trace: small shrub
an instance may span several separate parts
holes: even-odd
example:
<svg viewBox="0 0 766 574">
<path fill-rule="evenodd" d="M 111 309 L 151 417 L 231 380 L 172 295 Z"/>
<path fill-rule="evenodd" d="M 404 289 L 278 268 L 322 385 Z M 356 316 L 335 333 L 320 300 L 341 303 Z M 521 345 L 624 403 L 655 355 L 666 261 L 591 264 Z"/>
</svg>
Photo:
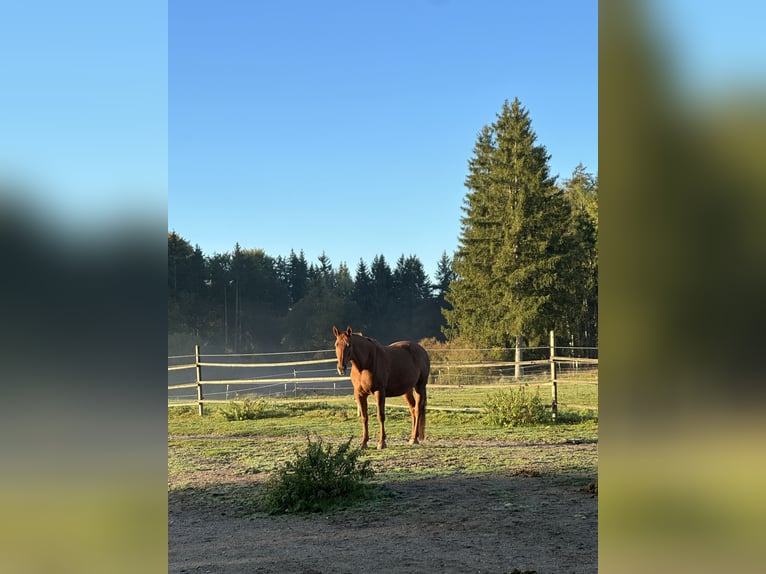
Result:
<svg viewBox="0 0 766 574">
<path fill-rule="evenodd" d="M 525 385 L 516 389 L 501 390 L 489 396 L 484 406 L 484 417 L 486 422 L 490 424 L 503 427 L 541 424 L 550 422 L 550 416 L 539 394 L 539 389 L 533 394 L 527 392 Z"/>
<path fill-rule="evenodd" d="M 232 421 L 253 420 L 262 416 L 266 406 L 262 400 L 253 400 L 246 397 L 242 400 L 238 400 L 232 401 L 227 405 L 220 407 L 219 414 L 227 420 Z"/>
<path fill-rule="evenodd" d="M 364 480 L 373 477 L 373 471 L 368 460 L 359 461 L 362 450 L 351 447 L 351 439 L 335 448 L 331 445 L 324 445 L 321 439 L 313 443 L 309 437 L 306 450 L 302 453 L 296 449 L 296 460 L 286 462 L 266 484 L 264 494 L 264 504 L 271 513 L 292 512 L 319 512 L 346 505 L 357 499 L 364 498 L 366 494 Z"/>
</svg>

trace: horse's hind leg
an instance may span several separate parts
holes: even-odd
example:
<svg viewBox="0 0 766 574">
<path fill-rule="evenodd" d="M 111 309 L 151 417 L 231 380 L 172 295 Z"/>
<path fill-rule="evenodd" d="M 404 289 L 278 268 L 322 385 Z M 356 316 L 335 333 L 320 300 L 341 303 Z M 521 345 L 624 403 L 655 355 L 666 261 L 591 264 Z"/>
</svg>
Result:
<svg viewBox="0 0 766 574">
<path fill-rule="evenodd" d="M 411 416 L 411 436 L 409 440 L 409 444 L 418 444 L 417 429 L 417 424 L 418 420 L 416 414 L 416 402 L 412 390 L 409 390 L 404 396 L 406 402 L 409 408 Z"/>
<path fill-rule="evenodd" d="M 416 388 L 414 393 L 416 418 L 415 425 L 416 428 L 413 428 L 413 434 L 416 434 L 417 438 L 421 440 L 424 440 L 426 418 L 426 404 L 427 400 L 425 384 L 420 391 Z"/>
</svg>

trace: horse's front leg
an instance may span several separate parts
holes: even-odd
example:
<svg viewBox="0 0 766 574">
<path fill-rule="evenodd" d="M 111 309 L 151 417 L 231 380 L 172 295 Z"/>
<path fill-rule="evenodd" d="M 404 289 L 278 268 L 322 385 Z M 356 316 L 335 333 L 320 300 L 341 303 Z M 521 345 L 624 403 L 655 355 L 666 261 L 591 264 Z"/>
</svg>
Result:
<svg viewBox="0 0 766 574">
<path fill-rule="evenodd" d="M 375 395 L 377 407 L 377 417 L 379 422 L 380 432 L 378 444 L 377 448 L 380 449 L 386 448 L 385 417 L 385 392 L 379 390 L 375 391 Z"/>
<path fill-rule="evenodd" d="M 368 410 L 367 395 L 361 395 L 357 394 L 355 398 L 358 406 L 358 413 L 362 420 L 363 433 L 360 448 L 363 449 L 367 447 L 367 443 L 369 439 L 368 428 Z"/>
</svg>

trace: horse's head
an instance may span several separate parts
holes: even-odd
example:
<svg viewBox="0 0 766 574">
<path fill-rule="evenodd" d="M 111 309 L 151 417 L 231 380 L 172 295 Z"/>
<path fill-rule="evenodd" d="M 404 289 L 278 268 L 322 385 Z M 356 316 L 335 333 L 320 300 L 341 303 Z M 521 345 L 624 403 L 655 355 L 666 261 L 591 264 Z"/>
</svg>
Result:
<svg viewBox="0 0 766 574">
<path fill-rule="evenodd" d="M 344 333 L 340 331 L 333 325 L 333 332 L 336 338 L 335 345 L 335 349 L 337 360 L 337 371 L 340 376 L 345 376 L 346 371 L 346 367 L 350 359 L 351 351 L 351 340 L 352 330 L 349 325 Z"/>
</svg>

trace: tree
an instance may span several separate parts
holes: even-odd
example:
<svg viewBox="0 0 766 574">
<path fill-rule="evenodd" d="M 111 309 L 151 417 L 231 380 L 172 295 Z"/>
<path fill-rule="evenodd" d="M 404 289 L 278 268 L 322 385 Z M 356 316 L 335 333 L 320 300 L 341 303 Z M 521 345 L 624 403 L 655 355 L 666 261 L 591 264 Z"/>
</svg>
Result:
<svg viewBox="0 0 766 574">
<path fill-rule="evenodd" d="M 174 232 L 170 232 L 168 236 L 168 327 L 170 332 L 182 334 L 187 333 L 199 338 L 204 327 L 207 311 L 207 307 L 205 299 L 206 291 L 205 260 L 199 245 L 192 248 L 191 243 Z"/>
<path fill-rule="evenodd" d="M 425 272 L 422 264 L 418 257 L 412 255 L 406 258 L 402 254 L 397 261 L 397 265 L 392 274 L 392 292 L 393 298 L 396 303 L 405 307 L 411 309 L 420 302 L 430 299 L 433 288 Z"/>
<path fill-rule="evenodd" d="M 323 349 L 330 345 L 332 336 L 331 327 L 335 323 L 348 324 L 358 324 L 359 309 L 353 297 L 354 284 L 347 266 L 344 262 L 340 264 L 337 272 L 334 271 L 329 257 L 323 252 L 319 259 L 320 266 L 309 268 L 311 279 L 305 296 L 292 306 L 287 318 L 284 337 L 281 341 L 282 345 L 292 349 Z"/>
<path fill-rule="evenodd" d="M 437 264 L 437 265 L 434 289 L 435 289 L 437 299 L 441 302 L 444 302 L 444 297 L 450 290 L 450 284 L 457 278 L 452 268 L 452 260 L 447 255 L 445 250 Z"/>
<path fill-rule="evenodd" d="M 209 295 L 211 303 L 212 318 L 210 328 L 215 334 L 213 338 L 224 352 L 228 350 L 232 331 L 233 305 L 231 287 L 231 256 L 229 252 L 222 254 L 217 253 L 206 259 L 206 266 L 209 277 Z"/>
<path fill-rule="evenodd" d="M 569 205 L 549 174 L 549 156 L 544 146 L 538 145 L 527 111 L 516 98 L 512 104 L 505 102 L 494 123 L 483 128 L 478 135 L 465 184 L 469 191 L 462 207 L 465 215 L 461 219 L 461 236 L 452 267 L 456 276 L 444 298 L 453 307 L 442 310 L 447 322 L 445 333 L 449 338 L 461 336 L 477 345 L 507 347 L 513 346 L 519 336 L 535 343 L 544 340 L 548 330 L 562 324 L 561 311 L 567 304 L 567 291 L 557 279 L 565 272 L 569 247 L 566 234 L 570 214 Z"/>
<path fill-rule="evenodd" d="M 338 295 L 345 299 L 351 299 L 353 294 L 354 284 L 348 267 L 345 262 L 341 262 L 338 267 L 338 271 L 335 275 L 335 289 Z"/>
<path fill-rule="evenodd" d="M 301 249 L 299 256 L 295 254 L 294 250 L 291 250 L 287 263 L 286 274 L 286 278 L 289 291 L 291 304 L 295 304 L 305 296 L 308 286 L 308 265 L 304 253 Z"/>
<path fill-rule="evenodd" d="M 429 336 L 440 342 L 444 341 L 444 332 L 447 327 L 443 310 L 446 309 L 451 310 L 452 306 L 446 301 L 446 296 L 449 292 L 451 283 L 457 278 L 452 268 L 452 259 L 448 257 L 445 250 L 437 264 L 435 282 L 433 286 L 435 296 L 432 305 L 435 309 L 434 315 Z"/>
<path fill-rule="evenodd" d="M 234 297 L 234 344 L 235 352 L 277 349 L 279 344 L 280 321 L 287 312 L 289 305 L 289 293 L 286 285 L 280 280 L 274 259 L 266 254 L 262 249 L 251 249 L 243 250 L 237 243 L 232 260 L 232 274 Z"/>
<path fill-rule="evenodd" d="M 360 321 L 354 328 L 360 331 L 366 331 L 370 328 L 371 311 L 373 304 L 374 297 L 370 273 L 363 259 L 360 258 L 356 271 L 353 288 L 351 296 L 359 311 Z"/>
<path fill-rule="evenodd" d="M 396 338 L 416 340 L 432 334 L 431 328 L 432 321 L 428 314 L 431 309 L 432 293 L 433 288 L 421 262 L 417 256 L 411 255 L 407 257 L 401 255 L 393 272 L 391 282 L 392 288 L 391 297 L 395 306 L 391 318 L 393 322 L 393 329 L 392 336 Z"/>
<path fill-rule="evenodd" d="M 570 179 L 566 180 L 563 187 L 564 194 L 570 205 L 572 214 L 569 231 L 572 246 L 570 251 L 568 269 L 570 276 L 567 282 L 570 286 L 572 303 L 566 311 L 568 331 L 561 334 L 567 336 L 569 344 L 581 346 L 597 346 L 598 336 L 598 252 L 597 248 L 598 226 L 598 185 L 597 178 L 586 172 L 585 167 L 580 163 L 575 169 Z"/>
<path fill-rule="evenodd" d="M 383 254 L 374 257 L 370 267 L 371 287 L 371 295 L 370 306 L 365 312 L 369 313 L 368 328 L 373 332 L 375 337 L 383 342 L 390 342 L 396 331 L 391 318 L 391 314 L 393 307 L 393 279 L 392 272 Z"/>
</svg>

